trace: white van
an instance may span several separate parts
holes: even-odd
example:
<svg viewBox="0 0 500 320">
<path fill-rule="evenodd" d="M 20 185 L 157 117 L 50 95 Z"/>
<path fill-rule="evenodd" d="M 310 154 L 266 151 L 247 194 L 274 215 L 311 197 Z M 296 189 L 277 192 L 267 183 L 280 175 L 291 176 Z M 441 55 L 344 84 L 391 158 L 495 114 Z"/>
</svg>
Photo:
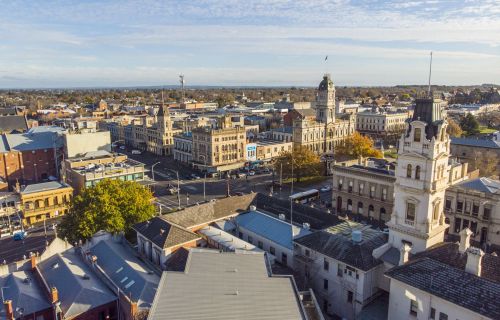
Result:
<svg viewBox="0 0 500 320">
<path fill-rule="evenodd" d="M 138 150 L 133 150 L 132 149 L 131 154 L 135 155 L 139 155 L 143 153 L 142 152 Z"/>
</svg>

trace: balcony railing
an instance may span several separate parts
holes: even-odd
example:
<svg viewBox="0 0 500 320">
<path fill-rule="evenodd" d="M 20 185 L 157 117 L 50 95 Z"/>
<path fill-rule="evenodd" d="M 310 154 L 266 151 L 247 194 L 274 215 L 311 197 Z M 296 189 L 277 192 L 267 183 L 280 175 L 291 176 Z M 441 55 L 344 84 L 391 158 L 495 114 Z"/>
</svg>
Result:
<svg viewBox="0 0 500 320">
<path fill-rule="evenodd" d="M 27 214 L 35 213 L 37 212 L 50 210 L 55 209 L 66 209 L 69 207 L 69 203 L 64 203 L 66 204 L 61 204 L 45 206 L 41 207 L 34 208 L 32 207 L 24 208 L 24 213 Z"/>
<path fill-rule="evenodd" d="M 405 219 L 405 224 L 410 225 L 408 226 L 413 226 L 415 225 L 415 221 L 413 220 Z"/>
</svg>

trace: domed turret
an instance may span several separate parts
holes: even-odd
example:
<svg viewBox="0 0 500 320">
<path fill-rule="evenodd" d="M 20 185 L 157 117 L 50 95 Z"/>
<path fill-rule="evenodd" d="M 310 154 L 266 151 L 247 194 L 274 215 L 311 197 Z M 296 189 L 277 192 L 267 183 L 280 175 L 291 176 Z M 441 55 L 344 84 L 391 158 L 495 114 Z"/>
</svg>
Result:
<svg viewBox="0 0 500 320">
<path fill-rule="evenodd" d="M 325 74 L 322 81 L 320 83 L 318 89 L 320 91 L 326 91 L 329 89 L 334 89 L 334 85 L 332 80 L 331 79 L 330 74 Z"/>
</svg>

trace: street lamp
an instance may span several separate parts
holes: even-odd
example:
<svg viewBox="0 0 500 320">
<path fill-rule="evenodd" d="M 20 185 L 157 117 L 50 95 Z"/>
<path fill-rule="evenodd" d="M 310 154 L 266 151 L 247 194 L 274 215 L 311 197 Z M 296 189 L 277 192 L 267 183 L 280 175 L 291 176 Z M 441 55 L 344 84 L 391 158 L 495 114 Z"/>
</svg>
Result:
<svg viewBox="0 0 500 320">
<path fill-rule="evenodd" d="M 151 167 L 152 176 L 152 180 L 155 181 L 154 174 L 154 167 L 158 164 L 160 164 L 160 162 L 158 162 L 154 163 Z"/>
</svg>

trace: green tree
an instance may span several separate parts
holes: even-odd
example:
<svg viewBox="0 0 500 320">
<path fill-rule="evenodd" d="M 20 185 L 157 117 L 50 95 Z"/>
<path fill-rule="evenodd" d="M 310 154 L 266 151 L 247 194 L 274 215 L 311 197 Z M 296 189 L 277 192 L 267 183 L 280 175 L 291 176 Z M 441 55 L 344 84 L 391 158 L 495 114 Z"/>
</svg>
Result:
<svg viewBox="0 0 500 320">
<path fill-rule="evenodd" d="M 153 195 L 149 190 L 136 182 L 105 179 L 97 184 L 96 186 L 84 189 L 79 195 L 74 198 L 68 214 L 64 216 L 59 228 L 61 235 L 72 242 L 87 239 L 100 230 L 104 230 L 113 233 L 130 230 L 131 226 L 136 223 L 149 219 L 155 215 L 155 209 L 152 203 Z"/>
<path fill-rule="evenodd" d="M 321 165 L 320 158 L 312 151 L 308 148 L 304 147 L 299 147 L 290 152 L 286 151 L 281 153 L 274 163 L 275 171 L 280 172 L 282 168 L 284 178 L 285 177 L 292 177 L 292 163 L 293 165 L 293 177 L 300 181 L 301 178 L 306 177 L 310 177 L 319 175 L 321 171 Z"/>
<path fill-rule="evenodd" d="M 455 121 L 453 119 L 449 118 L 448 120 L 447 133 L 452 137 L 461 137 L 463 133 L 463 131 L 459 124 Z"/>
<path fill-rule="evenodd" d="M 482 152 L 476 151 L 474 154 L 474 158 L 470 160 L 469 166 L 474 170 L 478 169 L 480 176 L 488 177 L 493 176 L 498 176 L 498 169 L 499 161 L 495 153 L 491 151 L 486 152 Z"/>
<path fill-rule="evenodd" d="M 480 133 L 479 124 L 475 116 L 469 113 L 466 116 L 461 118 L 460 122 L 460 126 L 461 128 L 465 133 L 467 136 L 474 135 Z"/>
<path fill-rule="evenodd" d="M 370 157 L 381 158 L 382 156 L 381 151 L 374 148 L 374 142 L 370 137 L 361 135 L 359 132 L 354 132 L 354 134 L 345 139 L 336 149 L 335 153 L 336 155 L 349 156 L 354 158 L 365 157 Z"/>
</svg>

